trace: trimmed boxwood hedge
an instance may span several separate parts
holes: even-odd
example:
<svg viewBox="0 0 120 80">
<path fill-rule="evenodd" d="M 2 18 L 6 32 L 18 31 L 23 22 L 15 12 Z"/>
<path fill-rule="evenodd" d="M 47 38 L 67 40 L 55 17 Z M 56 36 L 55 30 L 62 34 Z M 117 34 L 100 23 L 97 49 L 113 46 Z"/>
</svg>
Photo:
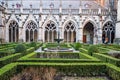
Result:
<svg viewBox="0 0 120 80">
<path fill-rule="evenodd" d="M 0 69 L 0 80 L 10 80 L 10 77 L 14 75 L 15 73 L 16 75 L 17 69 L 17 64 L 16 63 L 12 63 L 10 64 L 9 64 L 5 66 Z"/>
<path fill-rule="evenodd" d="M 106 71 L 108 72 L 106 72 L 108 76 L 109 76 L 114 80 L 120 80 L 120 66 L 119 68 L 111 64 L 107 64 Z"/>
<path fill-rule="evenodd" d="M 82 56 L 82 59 L 90 59 L 98 61 L 100 60 L 87 54 L 79 52 L 81 53 L 79 53 L 80 55 L 80 59 Z"/>
<path fill-rule="evenodd" d="M 83 48 L 79 48 L 79 50 L 80 52 L 88 54 L 88 50 Z"/>
<path fill-rule="evenodd" d="M 58 58 L 60 59 L 56 59 L 50 58 L 52 59 L 44 58 L 36 58 L 34 57 L 38 54 L 34 52 L 32 53 L 31 53 L 25 56 L 21 57 L 18 61 L 19 62 L 53 62 L 66 63 L 73 62 L 71 63 L 82 62 L 101 62 L 101 61 L 93 57 L 83 53 L 79 53 L 80 55 L 80 57 L 82 57 L 82 59 L 80 58 L 81 59 L 62 59 Z M 60 53 L 63 54 L 65 53 Z M 40 52 L 39 54 L 41 54 Z M 77 53 L 77 54 L 78 54 L 78 53 Z"/>
<path fill-rule="evenodd" d="M 109 77 L 110 77 L 114 80 L 120 80 L 120 68 L 115 66 L 111 64 L 101 63 L 46 63 L 30 62 L 20 62 L 18 63 L 12 63 L 7 65 L 0 69 L 0 80 L 9 80 L 9 78 L 13 76 L 15 74 L 19 73 L 23 69 L 27 67 L 51 67 L 56 68 L 58 72 L 64 73 L 66 75 L 70 75 L 68 76 L 76 74 L 76 76 L 86 76 L 84 77 L 91 76 L 102 76 L 109 75 Z"/>
<path fill-rule="evenodd" d="M 5 65 L 14 61 L 15 61 L 22 56 L 22 53 L 17 53 L 15 54 L 11 54 L 13 55 L 6 56 L 2 58 L 0 58 L 0 67 L 4 66 Z"/>
<path fill-rule="evenodd" d="M 20 59 L 16 61 L 19 62 L 48 62 L 55 63 L 53 62 L 62 63 L 78 63 L 83 62 L 81 63 L 87 62 L 91 63 L 96 62 L 102 63 L 103 62 L 94 60 L 86 59 L 46 59 L 32 58 L 29 58 L 25 59 Z"/>
<path fill-rule="evenodd" d="M 120 67 L 120 59 L 115 58 L 107 55 L 98 53 L 94 53 L 93 56 L 101 60 L 102 61 L 110 63 Z"/>
<path fill-rule="evenodd" d="M 25 53 L 17 53 L 10 55 L 0 58 L 0 67 L 1 67 L 7 64 L 15 61 L 21 57 L 30 53 L 34 51 L 35 49 L 36 48 L 32 47 L 28 49 L 27 49 Z"/>
</svg>

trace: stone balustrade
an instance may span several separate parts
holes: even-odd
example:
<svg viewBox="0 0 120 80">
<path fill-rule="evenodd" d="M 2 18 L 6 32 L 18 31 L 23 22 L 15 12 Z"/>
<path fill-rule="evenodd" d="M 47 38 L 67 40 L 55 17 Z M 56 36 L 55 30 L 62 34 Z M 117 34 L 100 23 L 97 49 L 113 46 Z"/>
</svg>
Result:
<svg viewBox="0 0 120 80">
<path fill-rule="evenodd" d="M 99 15 L 99 9 L 82 9 L 82 13 L 80 14 L 85 15 Z M 79 13 L 79 9 L 70 9 L 72 10 L 68 9 L 62 9 L 62 14 L 69 14 L 70 13 L 74 15 L 78 15 Z M 23 14 L 27 14 L 31 13 L 36 14 L 40 14 L 40 9 L 29 9 L 25 8 L 27 9 L 23 9 Z M 59 9 L 51 9 L 53 10 L 47 9 L 42 9 L 42 14 L 51 14 L 49 13 L 54 14 L 59 14 Z M 14 12 L 16 14 L 20 14 L 20 12 L 21 14 L 20 9 L 8 9 L 7 12 L 8 10 L 8 14 L 10 14 Z M 101 9 L 101 11 L 100 15 L 105 16 L 103 15 L 108 15 L 109 12 L 108 9 Z M 117 15 L 117 13 L 115 9 L 114 11 L 112 11 L 113 16 L 114 15 Z M 31 11 L 31 12 L 30 13 L 30 11 Z"/>
</svg>

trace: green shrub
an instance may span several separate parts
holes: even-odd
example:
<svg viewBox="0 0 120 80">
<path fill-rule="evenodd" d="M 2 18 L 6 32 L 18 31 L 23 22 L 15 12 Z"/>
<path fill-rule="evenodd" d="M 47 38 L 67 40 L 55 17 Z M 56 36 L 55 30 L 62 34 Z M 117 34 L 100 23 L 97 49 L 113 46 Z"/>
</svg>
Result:
<svg viewBox="0 0 120 80">
<path fill-rule="evenodd" d="M 75 43 L 74 46 L 75 50 L 80 50 L 78 49 L 82 46 L 81 45 L 80 43 Z"/>
<path fill-rule="evenodd" d="M 15 49 L 9 49 L 7 50 L 9 54 L 15 53 Z"/>
<path fill-rule="evenodd" d="M 18 44 L 15 48 L 15 52 L 18 53 L 22 53 L 26 51 L 26 48 L 24 44 Z"/>
<path fill-rule="evenodd" d="M 36 42 L 31 42 L 30 45 L 30 47 L 36 47 Z"/>
<path fill-rule="evenodd" d="M 88 49 L 88 54 L 92 56 L 93 53 L 98 53 L 99 52 L 97 47 L 95 45 L 91 45 Z"/>
</svg>

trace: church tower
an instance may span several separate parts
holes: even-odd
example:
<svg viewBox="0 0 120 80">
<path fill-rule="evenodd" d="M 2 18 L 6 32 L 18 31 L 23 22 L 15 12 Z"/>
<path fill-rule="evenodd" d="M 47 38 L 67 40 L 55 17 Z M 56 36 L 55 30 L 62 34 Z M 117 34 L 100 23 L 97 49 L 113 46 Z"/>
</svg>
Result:
<svg viewBox="0 0 120 80">
<path fill-rule="evenodd" d="M 116 30 L 116 36 L 115 34 L 116 39 L 120 39 L 120 0 L 118 0 L 117 13 L 117 17 Z"/>
</svg>

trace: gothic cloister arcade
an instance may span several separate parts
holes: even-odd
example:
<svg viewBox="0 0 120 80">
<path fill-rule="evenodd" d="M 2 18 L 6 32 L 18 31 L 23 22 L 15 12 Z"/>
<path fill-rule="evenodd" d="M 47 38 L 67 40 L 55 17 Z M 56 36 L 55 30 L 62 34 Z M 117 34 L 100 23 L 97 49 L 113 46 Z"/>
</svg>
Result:
<svg viewBox="0 0 120 80">
<path fill-rule="evenodd" d="M 94 40 L 94 25 L 90 22 L 86 23 L 86 24 L 83 29 L 83 43 L 93 44 Z"/>
<path fill-rule="evenodd" d="M 76 28 L 73 22 L 71 21 L 69 21 L 64 28 L 64 42 L 76 42 Z"/>
<path fill-rule="evenodd" d="M 19 34 L 19 27 L 17 22 L 15 21 L 11 21 L 9 25 L 9 42 L 18 42 Z"/>
<path fill-rule="evenodd" d="M 30 21 L 27 23 L 26 30 L 26 42 L 35 41 L 37 41 L 37 38 L 38 34 L 37 36 L 38 32 L 38 29 L 36 23 L 32 21 Z"/>
<path fill-rule="evenodd" d="M 54 42 L 54 39 L 58 38 L 57 37 L 57 28 L 54 22 L 53 21 L 49 21 L 45 27 L 45 42 Z"/>
<path fill-rule="evenodd" d="M 105 39 L 108 38 L 108 43 L 113 43 L 115 36 L 115 29 L 112 23 L 112 21 L 111 23 L 110 21 L 106 23 L 103 27 L 102 39 L 103 43 L 105 43 Z"/>
</svg>

